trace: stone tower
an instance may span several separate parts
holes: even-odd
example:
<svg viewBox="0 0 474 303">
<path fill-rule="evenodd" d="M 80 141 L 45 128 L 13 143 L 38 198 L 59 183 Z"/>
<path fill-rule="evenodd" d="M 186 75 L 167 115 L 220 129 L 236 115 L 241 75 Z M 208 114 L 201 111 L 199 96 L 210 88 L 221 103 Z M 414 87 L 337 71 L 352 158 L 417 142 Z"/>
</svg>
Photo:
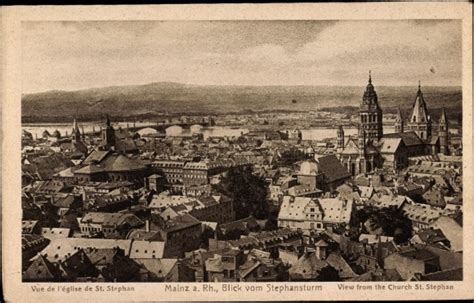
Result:
<svg viewBox="0 0 474 303">
<path fill-rule="evenodd" d="M 446 155 L 450 154 L 449 153 L 449 137 L 448 139 L 449 133 L 449 129 L 448 120 L 446 116 L 445 110 L 443 107 L 441 116 L 439 121 L 439 125 L 438 134 L 440 142 L 440 152 Z"/>
<path fill-rule="evenodd" d="M 421 84 L 419 83 L 417 95 L 414 102 L 411 115 L 407 127 L 408 129 L 415 132 L 421 139 L 426 141 L 431 138 L 431 133 L 432 123 L 431 118 L 428 112 L 426 104 L 421 89 Z"/>
<path fill-rule="evenodd" d="M 115 131 L 113 127 L 111 126 L 111 122 L 109 117 L 108 114 L 106 120 L 105 124 L 105 128 L 102 129 L 102 144 L 105 149 L 111 149 L 111 148 L 115 147 Z"/>
<path fill-rule="evenodd" d="M 337 148 L 339 149 L 343 149 L 344 147 L 344 132 L 343 127 L 344 126 L 340 125 L 337 132 Z"/>
<path fill-rule="evenodd" d="M 404 132 L 404 122 L 403 117 L 399 106 L 395 122 L 395 133 L 400 133 Z"/>
<path fill-rule="evenodd" d="M 368 83 L 366 87 L 360 107 L 360 122 L 363 129 L 364 130 L 368 140 L 377 141 L 383 136 L 382 115 L 382 110 L 378 103 L 378 98 L 376 92 L 372 83 L 371 74 L 369 70 L 369 78 Z"/>
<path fill-rule="evenodd" d="M 81 141 L 81 136 L 79 128 L 77 122 L 76 118 L 74 118 L 72 131 L 71 136 L 72 134 L 72 143 L 82 142 Z"/>
<path fill-rule="evenodd" d="M 358 143 L 359 155 L 357 160 L 358 166 L 358 173 L 365 173 L 366 171 L 366 133 L 362 126 L 359 127 L 358 138 Z"/>
</svg>

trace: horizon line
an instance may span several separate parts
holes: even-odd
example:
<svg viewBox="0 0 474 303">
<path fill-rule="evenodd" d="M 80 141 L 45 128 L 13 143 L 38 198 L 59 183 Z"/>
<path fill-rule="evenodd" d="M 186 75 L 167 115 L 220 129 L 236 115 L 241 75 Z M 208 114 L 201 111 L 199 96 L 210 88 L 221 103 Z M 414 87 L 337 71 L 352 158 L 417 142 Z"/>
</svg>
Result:
<svg viewBox="0 0 474 303">
<path fill-rule="evenodd" d="M 100 86 L 95 86 L 82 88 L 70 89 L 52 89 L 40 91 L 32 92 L 26 92 L 22 93 L 22 96 L 27 95 L 31 95 L 44 93 L 57 92 L 77 92 L 86 90 L 99 89 L 113 88 L 117 87 L 138 86 L 143 86 L 155 84 L 175 84 L 187 86 L 197 86 L 222 87 L 226 86 L 231 87 L 365 87 L 366 84 L 362 85 L 334 84 L 257 84 L 253 85 L 249 84 L 201 84 L 180 82 L 168 81 L 161 81 L 157 82 L 151 82 L 135 84 L 123 84 Z M 401 85 L 375 84 L 374 87 L 418 87 L 419 83 L 412 85 L 406 85 L 408 84 Z M 462 88 L 462 84 L 458 85 L 423 85 L 420 87 L 443 87 Z"/>
</svg>

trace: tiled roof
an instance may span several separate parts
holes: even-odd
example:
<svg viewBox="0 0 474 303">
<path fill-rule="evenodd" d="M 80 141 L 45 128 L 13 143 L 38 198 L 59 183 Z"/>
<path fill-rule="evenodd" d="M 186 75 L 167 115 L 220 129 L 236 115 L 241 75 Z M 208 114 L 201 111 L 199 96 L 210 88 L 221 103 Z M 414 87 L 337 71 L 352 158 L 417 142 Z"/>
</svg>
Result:
<svg viewBox="0 0 474 303">
<path fill-rule="evenodd" d="M 93 150 L 95 151 L 91 152 L 83 162 L 82 164 L 88 165 L 89 164 L 100 162 L 111 152 L 109 151 Z"/>
<path fill-rule="evenodd" d="M 418 136 L 415 132 L 411 131 L 407 132 L 399 133 L 394 133 L 384 134 L 383 138 L 400 138 L 406 146 L 410 146 L 421 145 L 423 144 L 423 142 Z"/>
<path fill-rule="evenodd" d="M 332 182 L 338 180 L 348 178 L 352 175 L 344 168 L 335 155 L 326 155 L 328 156 L 319 157 L 317 160 L 320 171 L 324 174 L 328 181 L 328 182 Z"/>
<path fill-rule="evenodd" d="M 323 222 L 332 223 L 347 223 L 349 222 L 352 209 L 352 201 L 343 201 L 338 198 L 333 198 L 317 199 L 305 197 L 296 197 L 284 196 L 280 209 L 278 218 L 281 220 L 291 220 L 302 221 L 307 220 L 304 212 L 307 207 L 314 204 L 314 207 L 319 207 L 323 214 Z"/>
<path fill-rule="evenodd" d="M 135 259 L 138 263 L 142 264 L 147 270 L 159 277 L 163 277 L 166 281 L 166 278 L 170 273 L 173 268 L 178 264 L 178 259 L 173 259 L 163 258 L 161 259 Z"/>
<path fill-rule="evenodd" d="M 131 240 L 100 239 L 90 238 L 59 238 L 57 239 L 53 239 L 47 247 L 41 251 L 41 254 L 45 255 L 49 261 L 54 262 L 62 261 L 76 252 L 80 249 L 93 248 L 101 249 L 102 248 L 111 248 L 118 247 L 124 250 L 126 256 L 130 253 Z"/>
<path fill-rule="evenodd" d="M 113 172 L 128 171 L 143 170 L 145 167 L 139 160 L 131 159 L 121 154 L 113 154 L 105 159 L 103 163 L 105 170 Z"/>
<path fill-rule="evenodd" d="M 43 227 L 41 231 L 41 235 L 46 238 L 51 240 L 61 238 L 65 238 L 69 237 L 71 230 L 68 228 L 55 228 Z"/>
<path fill-rule="evenodd" d="M 79 174 L 87 174 L 87 175 L 91 174 L 100 173 L 105 171 L 104 168 L 98 165 L 91 164 L 86 166 L 85 166 L 75 171 L 74 173 Z"/>
<path fill-rule="evenodd" d="M 402 256 L 413 259 L 425 261 L 429 260 L 436 259 L 438 256 L 434 254 L 430 251 L 426 249 L 414 249 L 416 250 L 411 250 L 398 253 Z"/>
<path fill-rule="evenodd" d="M 118 226 L 126 223 L 133 227 L 139 226 L 144 223 L 139 218 L 132 214 L 113 213 L 99 212 L 89 212 L 81 219 L 81 223 L 85 223 L 100 224 L 106 226 Z"/>
<path fill-rule="evenodd" d="M 163 258 L 164 252 L 165 243 L 162 241 L 150 241 L 136 240 L 132 242 L 130 253 L 130 258 L 135 259 L 146 259 Z"/>
</svg>

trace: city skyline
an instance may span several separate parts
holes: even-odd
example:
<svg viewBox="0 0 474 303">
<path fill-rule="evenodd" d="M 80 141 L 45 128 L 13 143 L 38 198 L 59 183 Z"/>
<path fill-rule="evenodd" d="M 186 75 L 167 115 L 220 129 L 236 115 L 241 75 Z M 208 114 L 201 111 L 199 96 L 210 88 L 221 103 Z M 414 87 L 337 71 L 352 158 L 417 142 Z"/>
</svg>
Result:
<svg viewBox="0 0 474 303">
<path fill-rule="evenodd" d="M 370 69 L 377 86 L 416 86 L 421 79 L 423 86 L 460 86 L 462 77 L 461 58 L 461 22 L 454 20 L 435 21 L 431 20 L 349 21 L 312 21 L 153 21 L 27 22 L 23 24 L 23 84 L 23 93 L 33 93 L 52 90 L 76 90 L 99 87 L 145 84 L 155 82 L 174 82 L 201 85 L 320 85 L 363 86 Z"/>
</svg>

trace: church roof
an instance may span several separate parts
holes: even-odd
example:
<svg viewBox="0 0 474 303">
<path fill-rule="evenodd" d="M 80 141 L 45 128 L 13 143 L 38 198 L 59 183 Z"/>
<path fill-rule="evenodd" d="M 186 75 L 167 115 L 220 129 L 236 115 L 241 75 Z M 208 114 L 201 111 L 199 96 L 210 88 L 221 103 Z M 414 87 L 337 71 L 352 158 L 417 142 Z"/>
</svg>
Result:
<svg viewBox="0 0 474 303">
<path fill-rule="evenodd" d="M 109 153 L 109 151 L 93 150 L 95 151 L 91 152 L 83 162 L 83 164 L 90 164 L 95 162 L 99 162 L 103 160 Z"/>
<path fill-rule="evenodd" d="M 398 137 L 385 137 L 385 136 L 380 139 L 379 144 L 379 149 L 380 153 L 395 153 L 398 148 L 403 141 L 402 138 Z"/>
<path fill-rule="evenodd" d="M 353 138 L 349 138 L 346 142 L 342 151 L 341 154 L 352 155 L 358 155 L 359 151 L 357 140 Z"/>
<path fill-rule="evenodd" d="M 448 120 L 447 119 L 446 115 L 445 108 L 443 108 L 442 111 L 439 123 L 441 124 L 445 123 L 443 124 L 446 124 Z"/>
<path fill-rule="evenodd" d="M 123 171 L 140 170 L 145 168 L 145 166 L 137 160 L 134 160 L 120 154 L 113 154 L 111 155 L 105 159 L 104 164 L 106 170 L 109 171 Z"/>
<path fill-rule="evenodd" d="M 97 165 L 95 165 L 91 164 L 93 165 L 88 165 L 79 169 L 75 171 L 75 173 L 82 174 L 92 174 L 97 173 L 104 172 L 104 169 L 101 167 Z"/>
<path fill-rule="evenodd" d="M 400 138 L 406 146 L 410 146 L 421 145 L 423 144 L 423 142 L 418 136 L 415 132 L 411 131 L 410 132 L 396 133 L 384 134 L 383 138 Z"/>
<path fill-rule="evenodd" d="M 410 122 L 414 123 L 423 122 L 428 122 L 430 118 L 428 112 L 426 104 L 421 90 L 421 86 L 419 86 L 416 98 L 415 99 L 412 110 L 412 113 L 410 117 Z"/>
<path fill-rule="evenodd" d="M 378 102 L 378 98 L 376 92 L 372 83 L 371 75 L 369 71 L 369 77 L 368 84 L 367 84 L 365 92 L 364 92 L 362 101 L 360 110 L 380 110 L 380 108 Z"/>
</svg>

